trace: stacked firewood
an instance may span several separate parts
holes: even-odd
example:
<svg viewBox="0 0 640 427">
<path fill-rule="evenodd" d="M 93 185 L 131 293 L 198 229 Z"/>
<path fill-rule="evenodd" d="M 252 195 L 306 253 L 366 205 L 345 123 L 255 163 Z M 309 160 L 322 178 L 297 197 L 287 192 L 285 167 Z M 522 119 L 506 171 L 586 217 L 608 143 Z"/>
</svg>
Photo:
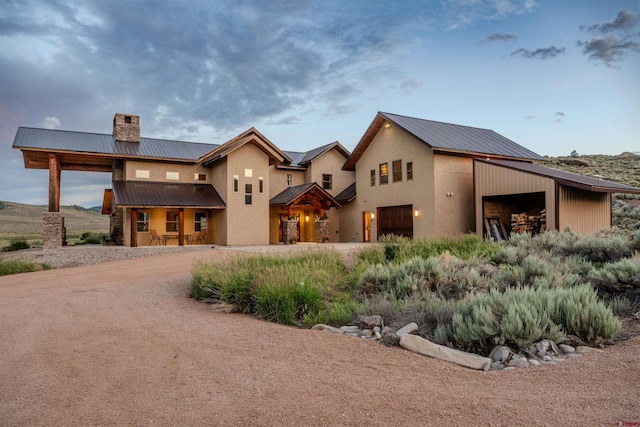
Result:
<svg viewBox="0 0 640 427">
<path fill-rule="evenodd" d="M 522 234 L 527 233 L 537 234 L 546 230 L 546 209 L 543 209 L 540 213 L 540 215 L 527 215 L 526 213 L 514 214 L 511 215 L 511 232 Z"/>
</svg>

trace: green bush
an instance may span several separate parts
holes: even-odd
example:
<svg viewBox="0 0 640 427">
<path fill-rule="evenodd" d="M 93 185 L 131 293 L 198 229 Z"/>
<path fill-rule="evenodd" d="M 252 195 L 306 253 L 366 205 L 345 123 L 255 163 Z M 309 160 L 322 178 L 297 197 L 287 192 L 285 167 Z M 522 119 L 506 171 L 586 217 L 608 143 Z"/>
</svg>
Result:
<svg viewBox="0 0 640 427">
<path fill-rule="evenodd" d="M 255 289 L 255 308 L 258 314 L 266 320 L 278 323 L 292 325 L 297 321 L 303 321 L 307 316 L 307 321 L 315 320 L 322 311 L 324 307 L 323 296 L 319 289 L 309 284 L 301 283 L 297 285 L 293 284 L 285 285 L 267 284 L 259 286 Z"/>
<path fill-rule="evenodd" d="M 0 276 L 10 275 L 14 274 L 46 270 L 52 269 L 49 265 L 45 264 L 39 264 L 30 262 L 18 261 L 6 261 L 0 260 Z"/>
<path fill-rule="evenodd" d="M 601 269 L 594 268 L 588 273 L 587 278 L 591 283 L 599 289 L 607 292 L 614 293 L 627 292 L 635 290 L 640 290 L 640 256 L 634 258 L 624 259 L 614 263 L 604 265 Z"/>
<path fill-rule="evenodd" d="M 29 249 L 30 247 L 29 243 L 25 240 L 12 240 L 10 244 L 1 249 L 5 252 L 15 251 L 25 249 Z"/>
</svg>

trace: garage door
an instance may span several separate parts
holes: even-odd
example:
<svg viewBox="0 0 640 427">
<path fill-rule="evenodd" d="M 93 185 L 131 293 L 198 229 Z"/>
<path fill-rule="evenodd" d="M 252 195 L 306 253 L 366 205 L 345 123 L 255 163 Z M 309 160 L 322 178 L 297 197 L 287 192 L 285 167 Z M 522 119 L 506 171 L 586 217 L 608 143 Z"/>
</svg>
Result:
<svg viewBox="0 0 640 427">
<path fill-rule="evenodd" d="M 413 238 L 413 210 L 412 205 L 405 205 L 403 206 L 398 206 L 382 207 L 378 208 L 378 236 L 381 236 L 385 234 L 391 234 Z"/>
</svg>

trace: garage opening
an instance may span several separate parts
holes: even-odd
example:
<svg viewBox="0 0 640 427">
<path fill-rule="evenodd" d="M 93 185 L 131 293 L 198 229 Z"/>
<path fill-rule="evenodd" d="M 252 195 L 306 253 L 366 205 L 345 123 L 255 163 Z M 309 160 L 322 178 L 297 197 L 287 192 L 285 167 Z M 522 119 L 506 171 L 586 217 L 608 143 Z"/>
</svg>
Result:
<svg viewBox="0 0 640 427">
<path fill-rule="evenodd" d="M 512 232 L 519 233 L 529 233 L 536 234 L 546 230 L 546 217 L 545 196 L 545 192 L 536 192 L 534 193 L 526 193 L 496 196 L 486 196 L 482 198 L 483 214 L 483 234 L 485 238 L 491 238 L 495 240 L 505 240 Z"/>
<path fill-rule="evenodd" d="M 412 205 L 404 205 L 402 206 L 396 206 L 380 207 L 377 209 L 378 225 L 378 235 L 379 237 L 386 234 L 390 234 L 412 238 L 413 236 L 413 209 Z"/>
</svg>

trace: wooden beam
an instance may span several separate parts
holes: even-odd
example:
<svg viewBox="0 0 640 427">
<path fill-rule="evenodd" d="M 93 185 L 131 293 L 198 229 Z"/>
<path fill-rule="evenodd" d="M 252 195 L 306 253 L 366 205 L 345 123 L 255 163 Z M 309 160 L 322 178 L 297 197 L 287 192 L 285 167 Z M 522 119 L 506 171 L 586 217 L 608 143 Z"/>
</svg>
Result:
<svg viewBox="0 0 640 427">
<path fill-rule="evenodd" d="M 60 173 L 58 157 L 54 154 L 49 154 L 49 183 L 48 206 L 48 212 L 60 212 Z"/>
<path fill-rule="evenodd" d="M 131 233 L 130 231 L 131 239 L 131 247 L 137 247 L 137 229 L 138 213 L 137 209 L 133 208 L 132 210 L 131 208 L 131 222 L 130 227 Z"/>
<path fill-rule="evenodd" d="M 184 231 L 184 209 L 180 208 L 178 212 L 178 245 L 180 246 L 184 246 L 184 240 L 185 236 Z"/>
<path fill-rule="evenodd" d="M 73 164 L 68 164 L 66 163 L 62 165 L 62 169 L 67 170 L 79 171 L 100 172 L 112 172 L 112 168 L 111 165 L 95 165 Z"/>
</svg>

